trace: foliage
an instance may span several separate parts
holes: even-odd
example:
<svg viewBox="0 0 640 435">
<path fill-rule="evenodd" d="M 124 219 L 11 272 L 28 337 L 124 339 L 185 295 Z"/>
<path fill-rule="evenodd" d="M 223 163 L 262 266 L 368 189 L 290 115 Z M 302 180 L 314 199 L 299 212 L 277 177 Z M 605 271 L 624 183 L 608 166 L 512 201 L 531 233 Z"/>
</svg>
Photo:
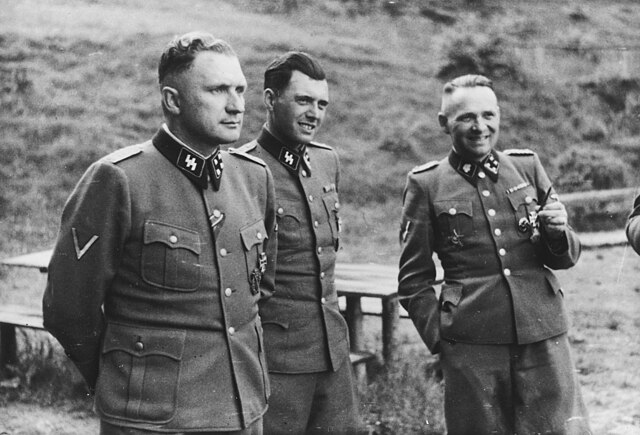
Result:
<svg viewBox="0 0 640 435">
<path fill-rule="evenodd" d="M 575 146 L 570 148 L 558 156 L 557 168 L 556 189 L 565 192 L 572 192 L 580 190 L 600 190 L 620 188 L 628 186 L 631 180 L 630 169 L 625 161 L 624 161 L 611 151 Z"/>
</svg>

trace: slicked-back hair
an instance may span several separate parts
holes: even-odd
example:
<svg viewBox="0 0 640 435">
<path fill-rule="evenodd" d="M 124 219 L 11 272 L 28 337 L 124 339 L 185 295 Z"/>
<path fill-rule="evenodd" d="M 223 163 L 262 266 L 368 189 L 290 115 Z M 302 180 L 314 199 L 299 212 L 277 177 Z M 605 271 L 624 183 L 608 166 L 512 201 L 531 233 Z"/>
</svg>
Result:
<svg viewBox="0 0 640 435">
<path fill-rule="evenodd" d="M 308 76 L 314 80 L 325 80 L 326 78 L 324 71 L 317 60 L 307 53 L 299 51 L 290 51 L 278 57 L 271 62 L 264 73 L 264 89 L 271 89 L 278 94 L 288 87 L 293 71 L 298 71 Z"/>
<path fill-rule="evenodd" d="M 454 93 L 456 89 L 461 88 L 486 87 L 494 91 L 492 80 L 484 76 L 480 75 L 468 74 L 453 79 L 445 84 L 443 88 L 441 111 L 445 112 L 446 101 L 450 95 Z"/>
<path fill-rule="evenodd" d="M 189 68 L 193 62 L 198 53 L 206 51 L 238 57 L 231 46 L 225 41 L 205 32 L 196 31 L 177 36 L 166 46 L 161 56 L 158 68 L 158 79 L 160 84 L 163 84 L 166 77 L 170 75 L 179 73 Z"/>
</svg>

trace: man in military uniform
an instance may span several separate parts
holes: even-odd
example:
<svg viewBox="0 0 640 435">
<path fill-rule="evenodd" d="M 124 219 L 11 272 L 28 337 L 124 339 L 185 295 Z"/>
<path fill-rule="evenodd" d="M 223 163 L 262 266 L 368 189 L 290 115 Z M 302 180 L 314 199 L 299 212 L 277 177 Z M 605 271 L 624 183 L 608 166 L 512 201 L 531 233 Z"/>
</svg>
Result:
<svg viewBox="0 0 640 435">
<path fill-rule="evenodd" d="M 258 305 L 261 294 L 273 292 L 275 272 L 275 192 L 271 173 L 262 160 L 237 151 L 221 151 L 218 146 L 238 140 L 242 123 L 246 82 L 236 55 L 228 44 L 205 33 L 194 32 L 175 39 L 165 48 L 159 63 L 159 78 L 165 122 L 150 141 L 122 149 L 95 162 L 82 177 L 65 206 L 59 236 L 53 253 L 43 305 L 45 327 L 58 339 L 95 394 L 95 409 L 101 418 L 101 434 L 198 433 L 261 434 L 269 390 Z"/>
<path fill-rule="evenodd" d="M 626 227 L 626 235 L 628 240 L 630 244 L 636 252 L 640 254 L 640 196 L 637 196 L 634 201 L 633 209 L 628 219 Z"/>
<path fill-rule="evenodd" d="M 274 60 L 265 71 L 264 100 L 267 110 L 267 121 L 258 138 L 240 149 L 264 160 L 271 169 L 276 183 L 278 253 L 275 292 L 272 297 L 260 302 L 260 312 L 265 330 L 265 343 L 272 390 L 269 408 L 264 420 L 265 432 L 269 434 L 338 433 L 353 433 L 356 427 L 357 409 L 349 355 L 348 331 L 346 323 L 340 313 L 334 279 L 334 270 L 340 230 L 338 191 L 339 165 L 337 154 L 331 147 L 312 141 L 324 118 L 329 101 L 328 86 L 323 70 L 315 59 L 303 52 L 290 52 Z"/>
<path fill-rule="evenodd" d="M 445 84 L 439 123 L 452 140 L 453 148 L 447 158 L 418 167 L 409 173 L 405 190 L 400 237 L 402 242 L 399 278 L 399 297 L 431 353 L 439 353 L 445 382 L 445 416 L 449 434 L 589 434 L 586 414 L 573 368 L 567 336 L 567 319 L 560 284 L 550 269 L 572 268 L 580 254 L 580 241 L 567 223 L 567 215 L 535 153 L 528 150 L 496 151 L 495 146 L 498 138 L 500 114 L 491 81 L 483 76 L 466 75 Z M 436 270 L 432 256 L 436 251 L 445 273 L 439 299 L 434 290 Z"/>
</svg>

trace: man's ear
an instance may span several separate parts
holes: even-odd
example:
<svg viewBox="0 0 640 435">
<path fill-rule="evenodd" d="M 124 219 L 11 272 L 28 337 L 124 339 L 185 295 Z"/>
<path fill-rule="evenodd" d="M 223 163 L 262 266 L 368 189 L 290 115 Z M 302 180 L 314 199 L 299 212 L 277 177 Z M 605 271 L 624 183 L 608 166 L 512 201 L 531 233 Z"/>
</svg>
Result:
<svg viewBox="0 0 640 435">
<path fill-rule="evenodd" d="M 442 129 L 445 133 L 449 134 L 448 122 L 448 118 L 447 117 L 443 112 L 439 112 L 438 115 L 438 121 Z"/>
<path fill-rule="evenodd" d="M 275 101 L 277 97 L 276 92 L 270 88 L 268 88 L 264 90 L 263 95 L 263 101 L 266 107 L 269 112 L 272 112 L 275 104 Z"/>
<path fill-rule="evenodd" d="M 179 94 L 178 90 L 172 87 L 168 86 L 164 86 L 161 90 L 162 99 L 162 103 L 166 111 L 177 116 L 180 112 L 180 101 Z"/>
</svg>

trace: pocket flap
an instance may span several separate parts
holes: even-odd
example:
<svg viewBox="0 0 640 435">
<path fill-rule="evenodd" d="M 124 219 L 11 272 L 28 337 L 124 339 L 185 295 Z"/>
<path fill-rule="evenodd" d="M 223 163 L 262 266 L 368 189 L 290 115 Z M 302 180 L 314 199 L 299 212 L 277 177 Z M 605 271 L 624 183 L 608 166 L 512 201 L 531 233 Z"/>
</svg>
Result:
<svg viewBox="0 0 640 435">
<path fill-rule="evenodd" d="M 441 293 L 442 303 L 448 302 L 454 306 L 457 306 L 462 296 L 463 284 L 448 284 L 446 283 L 442 285 Z"/>
<path fill-rule="evenodd" d="M 474 216 L 473 215 L 472 208 L 472 202 L 468 200 L 459 199 L 450 199 L 452 200 L 434 201 L 434 209 L 436 216 L 443 214 L 447 214 L 453 216 L 457 214 L 464 214 L 470 217 Z"/>
<path fill-rule="evenodd" d="M 322 199 L 324 203 L 326 209 L 328 213 L 339 210 L 340 206 L 339 200 L 337 195 L 333 193 L 322 196 Z"/>
<path fill-rule="evenodd" d="M 516 211 L 523 205 L 527 205 L 531 211 L 534 209 L 538 202 L 536 192 L 533 187 L 527 187 L 508 195 L 508 198 L 514 210 Z"/>
<path fill-rule="evenodd" d="M 249 251 L 254 245 L 261 244 L 264 240 L 268 238 L 267 235 L 263 220 L 259 220 L 254 223 L 244 227 L 240 229 L 240 234 L 246 251 Z"/>
<path fill-rule="evenodd" d="M 199 255 L 201 251 L 200 235 L 196 232 L 168 224 L 154 221 L 146 221 L 144 228 L 144 244 L 149 244 L 158 242 L 164 244 L 170 248 L 180 248 L 187 249 Z"/>
<path fill-rule="evenodd" d="M 125 352 L 138 357 L 142 357 L 152 355 L 159 355 L 171 358 L 177 361 L 181 361 L 183 352 L 186 334 L 186 330 L 156 329 L 125 325 L 114 323 L 109 323 L 105 335 L 103 347 L 103 353 L 107 353 L 116 350 Z"/>
<path fill-rule="evenodd" d="M 555 294 L 556 294 L 562 290 L 561 285 L 559 281 L 552 271 L 545 267 L 544 269 L 544 273 L 547 280 L 547 281 Z"/>
</svg>

